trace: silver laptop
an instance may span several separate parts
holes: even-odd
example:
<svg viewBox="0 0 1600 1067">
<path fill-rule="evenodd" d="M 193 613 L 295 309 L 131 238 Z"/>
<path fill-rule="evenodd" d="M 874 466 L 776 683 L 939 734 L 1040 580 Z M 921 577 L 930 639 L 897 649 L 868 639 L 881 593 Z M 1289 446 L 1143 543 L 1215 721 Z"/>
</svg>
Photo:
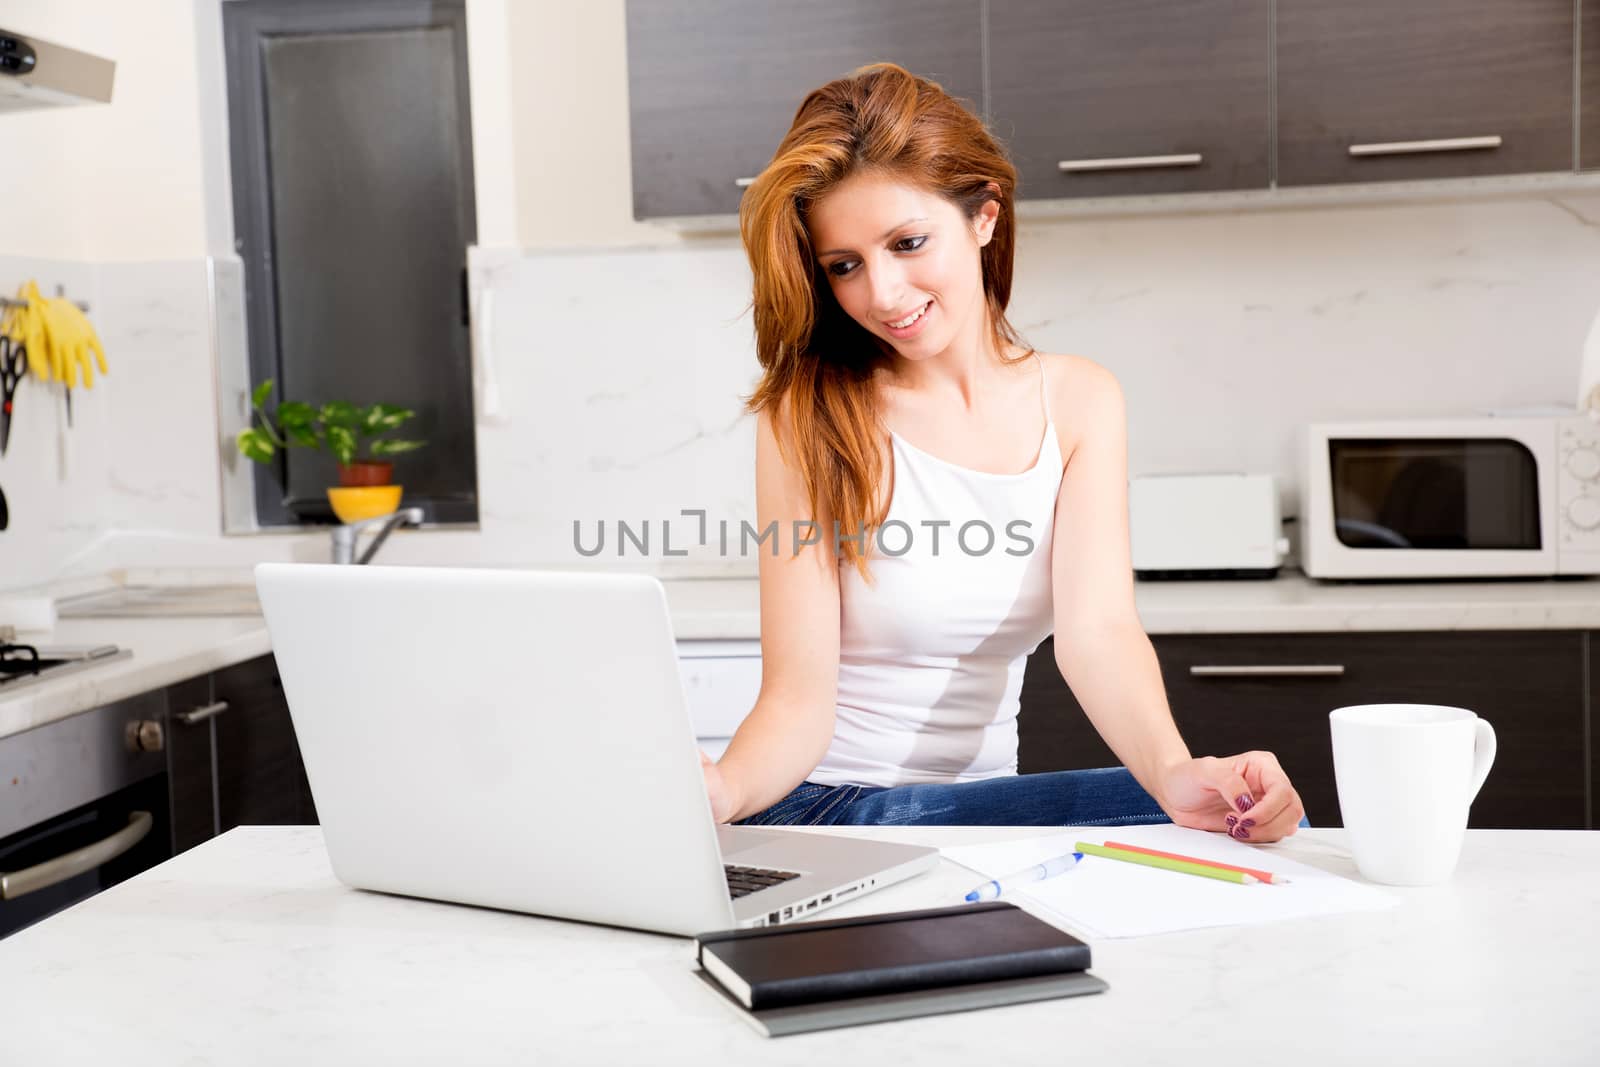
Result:
<svg viewBox="0 0 1600 1067">
<path fill-rule="evenodd" d="M 808 918 L 827 907 L 926 870 L 938 861 L 935 849 L 822 835 L 714 825 L 682 686 L 663 586 L 653 576 L 522 570 L 262 564 L 255 571 L 258 591 L 334 873 L 353 887 L 683 935 Z"/>
</svg>

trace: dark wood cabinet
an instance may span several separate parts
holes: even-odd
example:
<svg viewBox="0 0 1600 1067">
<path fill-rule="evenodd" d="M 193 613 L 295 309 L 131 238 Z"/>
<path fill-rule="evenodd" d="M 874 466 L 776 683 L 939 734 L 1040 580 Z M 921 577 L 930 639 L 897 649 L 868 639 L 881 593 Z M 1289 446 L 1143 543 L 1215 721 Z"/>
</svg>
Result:
<svg viewBox="0 0 1600 1067">
<path fill-rule="evenodd" d="M 238 825 L 315 824 L 317 816 L 273 657 L 269 655 L 173 685 L 167 689 L 167 752 L 175 852 L 182 851 Z"/>
<path fill-rule="evenodd" d="M 1581 112 L 1579 116 L 1579 167 L 1585 169 L 1600 168 L 1600 0 L 1582 0 L 1580 31 L 1581 52 L 1580 59 L 1580 92 Z"/>
<path fill-rule="evenodd" d="M 1586 675 L 1587 636 L 1579 632 L 1517 631 L 1497 632 L 1234 635 L 1160 635 L 1153 638 L 1176 723 L 1194 754 L 1222 755 L 1250 749 L 1272 750 L 1295 782 L 1314 826 L 1340 825 L 1327 714 L 1336 707 L 1361 703 L 1408 702 L 1462 706 L 1477 712 L 1495 727 L 1499 744 L 1495 765 L 1473 806 L 1470 825 L 1482 828 L 1583 828 L 1589 825 L 1589 757 L 1584 753 L 1589 702 Z M 1117 764 L 1060 678 L 1050 640 L 1030 658 L 1022 698 L 1020 765 L 1025 772 Z"/>
<path fill-rule="evenodd" d="M 746 179 L 765 168 L 807 92 L 870 61 L 892 61 L 934 81 L 981 110 L 983 87 L 980 0 L 812 0 L 801 5 L 784 0 L 629 0 L 626 9 L 634 214 L 637 218 L 736 213 Z"/>
<path fill-rule="evenodd" d="M 269 655 L 215 672 L 212 676 L 212 699 L 229 705 L 227 712 L 216 716 L 217 784 L 220 831 L 239 825 L 309 824 L 317 822 L 306 775 L 273 657 Z"/>
<path fill-rule="evenodd" d="M 1400 5 L 1384 0 L 1276 0 L 1277 181 L 1281 185 L 1400 180 L 1571 170 L 1573 166 L 1573 82 L 1574 4 L 1569 0 L 1418 0 Z M 1401 149 L 1407 143 L 1500 137 L 1500 146 L 1449 150 Z"/>
<path fill-rule="evenodd" d="M 216 794 L 213 773 L 213 725 L 209 720 L 189 721 L 192 716 L 210 705 L 211 675 L 203 675 L 168 687 L 165 693 L 167 711 L 165 735 L 174 855 L 205 841 L 218 834 Z"/>
<path fill-rule="evenodd" d="M 639 218 L 736 213 L 743 182 L 764 168 L 807 91 L 864 63 L 890 59 L 936 81 L 983 113 L 1018 165 L 1020 199 L 1063 199 L 1552 172 L 1600 166 L 1600 0 L 1566 0 L 1343 0 L 1130 0 L 1116 4 L 1087 0 L 814 0 L 628 0 L 627 22 L 634 213 Z"/>
<path fill-rule="evenodd" d="M 867 62 L 890 59 L 938 82 L 982 113 L 1018 165 L 1020 199 L 1064 199 L 1566 171 L 1600 165 L 1600 0 L 1581 0 L 1581 39 L 1573 0 L 1343 0 L 1129 0 L 1117 4 L 1088 0 L 831 0 L 629 0 L 626 7 L 634 212 L 637 218 L 733 214 L 746 180 L 765 167 L 806 92 Z"/>
<path fill-rule="evenodd" d="M 1080 0 L 992 0 L 988 6 L 989 104 L 992 130 L 1008 144 L 1019 171 L 1019 195 L 1030 199 L 1150 194 L 1267 187 L 1269 179 L 1271 0 L 1132 0 L 1120 3 Z"/>
</svg>

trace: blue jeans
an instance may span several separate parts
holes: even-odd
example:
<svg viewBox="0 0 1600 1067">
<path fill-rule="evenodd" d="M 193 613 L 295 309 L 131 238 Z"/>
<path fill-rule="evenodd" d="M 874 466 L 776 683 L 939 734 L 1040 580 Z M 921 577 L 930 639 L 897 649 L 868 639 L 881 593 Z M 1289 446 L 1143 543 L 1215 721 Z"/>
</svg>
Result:
<svg viewBox="0 0 1600 1067">
<path fill-rule="evenodd" d="M 850 785 L 834 786 L 805 782 L 771 807 L 742 821 L 744 825 L 778 826 L 859 825 L 1054 826 L 1113 826 L 1171 822 L 1168 816 L 1124 767 L 1015 775 L 961 784 L 920 784 L 886 787 Z"/>
<path fill-rule="evenodd" d="M 1172 822 L 1124 766 L 1017 775 L 959 784 L 921 784 L 887 787 L 850 785 L 834 786 L 805 782 L 769 808 L 741 821 L 742 825 L 789 826 L 849 825 L 1042 826 L 1116 826 Z M 1300 827 L 1311 825 L 1302 817 Z"/>
</svg>

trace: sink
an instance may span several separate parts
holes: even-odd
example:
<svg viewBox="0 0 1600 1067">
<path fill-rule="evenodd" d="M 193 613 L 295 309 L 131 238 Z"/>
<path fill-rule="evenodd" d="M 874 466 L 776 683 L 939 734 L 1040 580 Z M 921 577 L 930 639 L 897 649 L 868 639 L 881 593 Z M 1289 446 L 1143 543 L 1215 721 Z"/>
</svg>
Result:
<svg viewBox="0 0 1600 1067">
<path fill-rule="evenodd" d="M 130 585 L 64 598 L 57 602 L 57 616 L 65 618 L 220 616 L 253 616 L 262 614 L 254 586 L 246 584 L 218 585 Z"/>
</svg>

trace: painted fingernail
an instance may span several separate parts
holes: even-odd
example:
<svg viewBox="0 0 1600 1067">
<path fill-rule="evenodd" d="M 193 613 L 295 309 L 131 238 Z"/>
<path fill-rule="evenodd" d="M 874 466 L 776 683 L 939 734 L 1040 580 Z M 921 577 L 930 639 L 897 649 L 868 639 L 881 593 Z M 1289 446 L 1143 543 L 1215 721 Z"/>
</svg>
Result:
<svg viewBox="0 0 1600 1067">
<path fill-rule="evenodd" d="M 1256 824 L 1253 819 L 1246 818 L 1240 822 L 1240 826 L 1245 829 L 1253 828 Z"/>
<path fill-rule="evenodd" d="M 1225 823 L 1230 830 L 1239 823 L 1238 817 L 1230 813 L 1226 816 Z"/>
<path fill-rule="evenodd" d="M 1243 841 L 1248 839 L 1249 835 L 1249 831 L 1241 825 L 1234 830 L 1234 835 L 1237 840 Z"/>
<path fill-rule="evenodd" d="M 1248 793 L 1238 795 L 1235 800 L 1235 804 L 1240 812 L 1245 812 L 1251 809 L 1254 805 L 1254 801 Z"/>
</svg>

